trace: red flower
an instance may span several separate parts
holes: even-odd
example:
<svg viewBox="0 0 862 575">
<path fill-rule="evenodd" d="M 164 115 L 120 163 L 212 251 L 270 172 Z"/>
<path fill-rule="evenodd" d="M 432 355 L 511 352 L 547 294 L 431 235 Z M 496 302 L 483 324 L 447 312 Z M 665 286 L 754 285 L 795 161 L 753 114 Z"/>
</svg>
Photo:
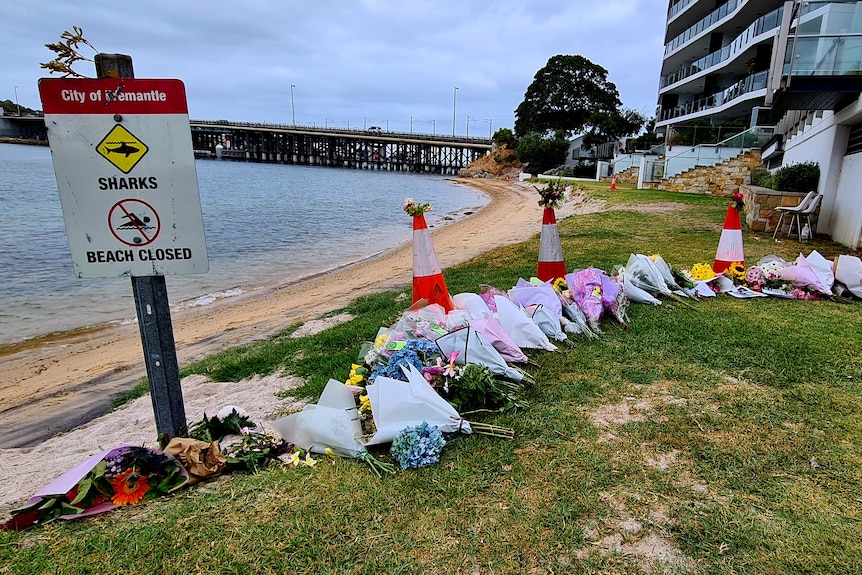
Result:
<svg viewBox="0 0 862 575">
<path fill-rule="evenodd" d="M 114 495 L 112 501 L 117 505 L 134 504 L 141 500 L 145 495 L 149 487 L 146 477 L 142 475 L 135 468 L 130 468 L 116 476 L 111 483 L 114 491 Z"/>
</svg>

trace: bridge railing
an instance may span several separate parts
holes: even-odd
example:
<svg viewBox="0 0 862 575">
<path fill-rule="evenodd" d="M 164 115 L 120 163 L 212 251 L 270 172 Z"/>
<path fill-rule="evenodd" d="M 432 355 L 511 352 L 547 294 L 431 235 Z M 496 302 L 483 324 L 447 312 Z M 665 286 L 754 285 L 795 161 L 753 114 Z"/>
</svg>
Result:
<svg viewBox="0 0 862 575">
<path fill-rule="evenodd" d="M 389 131 L 370 131 L 362 129 L 356 129 L 287 124 L 283 124 L 252 122 L 244 122 L 221 120 L 190 120 L 190 124 L 197 125 L 220 126 L 226 128 L 234 127 L 256 129 L 268 129 L 284 131 L 342 134 L 353 136 L 360 136 L 395 139 L 412 139 L 433 142 L 449 142 L 461 144 L 472 144 L 486 146 L 492 146 L 492 139 L 481 137 L 464 137 L 411 132 Z"/>
</svg>

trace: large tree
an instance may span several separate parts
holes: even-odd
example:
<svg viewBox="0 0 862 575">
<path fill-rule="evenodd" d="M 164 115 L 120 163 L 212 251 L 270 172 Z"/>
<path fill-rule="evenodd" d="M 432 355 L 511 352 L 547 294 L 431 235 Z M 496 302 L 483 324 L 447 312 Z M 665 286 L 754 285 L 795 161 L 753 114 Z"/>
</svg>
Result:
<svg viewBox="0 0 862 575">
<path fill-rule="evenodd" d="M 565 162 L 569 146 L 569 142 L 565 131 L 559 130 L 551 138 L 537 132 L 531 132 L 519 140 L 517 148 L 518 159 L 525 164 L 530 173 L 539 174 L 558 166 Z"/>
<path fill-rule="evenodd" d="M 516 110 L 515 133 L 519 138 L 531 132 L 550 133 L 562 129 L 571 135 L 580 133 L 593 126 L 591 122 L 602 114 L 609 116 L 617 115 L 622 104 L 615 84 L 607 79 L 607 70 L 580 55 L 557 55 L 550 58 L 545 66 L 538 71 L 526 91 L 524 100 Z"/>
<path fill-rule="evenodd" d="M 639 133 L 646 122 L 646 118 L 637 111 L 629 109 L 624 109 L 606 113 L 602 112 L 593 114 L 589 120 L 589 127 L 584 135 L 583 146 L 588 147 L 613 141 Z"/>
</svg>

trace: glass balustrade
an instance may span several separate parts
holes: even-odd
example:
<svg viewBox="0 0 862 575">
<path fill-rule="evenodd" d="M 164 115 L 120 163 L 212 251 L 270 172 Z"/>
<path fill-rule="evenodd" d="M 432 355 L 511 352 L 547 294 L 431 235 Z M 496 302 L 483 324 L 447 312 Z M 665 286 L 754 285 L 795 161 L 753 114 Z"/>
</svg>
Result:
<svg viewBox="0 0 862 575">
<path fill-rule="evenodd" d="M 795 58 L 791 70 L 788 65 L 785 70 L 785 75 L 798 76 L 827 76 L 858 75 L 862 74 L 862 36 L 837 35 L 835 36 L 801 37 L 796 40 Z"/>
<path fill-rule="evenodd" d="M 829 76 L 858 75 L 862 74 L 862 2 L 854 1 L 822 1 L 810 0 L 802 5 L 795 35 L 789 42 L 788 49 L 783 71 L 783 75 L 800 76 Z"/>
<path fill-rule="evenodd" d="M 718 22 L 734 11 L 741 5 L 749 0 L 730 0 L 687 29 L 681 34 L 676 37 L 666 44 L 665 49 L 665 54 L 667 54 L 688 41 L 697 36 L 705 30 Z"/>
<path fill-rule="evenodd" d="M 766 32 L 776 29 L 780 22 L 783 11 L 783 6 L 759 18 L 733 40 L 734 41 L 721 49 L 682 67 L 673 73 L 663 76 L 661 87 L 666 87 L 723 62 L 729 59 L 734 55 L 748 48 L 754 38 Z"/>
<path fill-rule="evenodd" d="M 762 71 L 755 74 L 748 76 L 731 86 L 721 91 L 688 103 L 661 111 L 661 121 L 699 112 L 724 105 L 748 93 L 766 88 L 768 77 L 768 71 Z"/>
<path fill-rule="evenodd" d="M 668 15 L 668 20 L 673 18 L 680 12 L 696 0 L 681 0 L 671 6 Z"/>
</svg>

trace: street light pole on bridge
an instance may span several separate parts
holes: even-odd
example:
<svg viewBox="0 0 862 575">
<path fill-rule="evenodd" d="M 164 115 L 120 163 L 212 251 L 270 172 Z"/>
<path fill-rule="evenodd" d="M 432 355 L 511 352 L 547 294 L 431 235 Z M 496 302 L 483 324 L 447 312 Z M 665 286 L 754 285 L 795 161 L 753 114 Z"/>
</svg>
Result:
<svg viewBox="0 0 862 575">
<path fill-rule="evenodd" d="M 466 116 L 466 128 L 465 137 L 469 137 L 469 125 L 470 121 L 473 121 L 478 119 L 469 115 Z"/>
<path fill-rule="evenodd" d="M 453 115 L 452 130 L 452 134 L 453 138 L 455 137 L 456 123 L 456 98 L 458 89 L 455 85 L 453 95 Z"/>
<path fill-rule="evenodd" d="M 296 125 L 295 111 L 294 98 L 294 91 L 295 85 L 291 84 L 290 86 L 291 92 L 291 97 L 292 117 L 292 121 L 294 128 Z"/>
</svg>

